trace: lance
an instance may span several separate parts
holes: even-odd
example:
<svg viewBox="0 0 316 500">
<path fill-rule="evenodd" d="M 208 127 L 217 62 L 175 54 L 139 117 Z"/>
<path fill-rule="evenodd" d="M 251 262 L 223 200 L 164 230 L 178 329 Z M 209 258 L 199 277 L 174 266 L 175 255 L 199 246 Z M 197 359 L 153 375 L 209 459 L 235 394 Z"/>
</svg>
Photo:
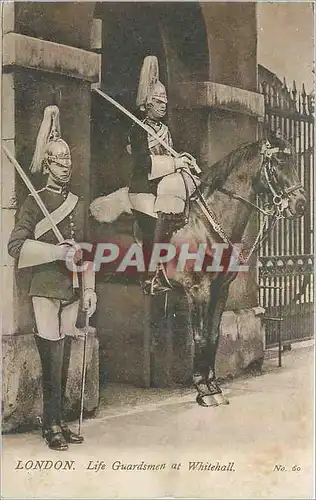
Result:
<svg viewBox="0 0 316 500">
<path fill-rule="evenodd" d="M 1 147 L 7 157 L 13 166 L 14 166 L 38 205 L 44 216 L 49 222 L 52 230 L 56 237 L 59 243 L 63 243 L 65 240 L 58 228 L 47 208 L 28 177 L 20 165 L 15 158 L 6 147 L 2 143 Z M 76 272 L 73 272 L 73 284 L 74 288 L 78 288 L 78 277 Z"/>
<path fill-rule="evenodd" d="M 201 174 L 201 170 L 198 166 L 195 159 L 189 153 L 185 153 L 181 154 L 176 151 L 160 137 L 149 127 L 142 121 L 140 120 L 132 113 L 114 99 L 104 92 L 100 90 L 98 82 L 97 84 L 92 84 L 91 88 L 127 116 L 135 123 L 145 130 L 149 135 L 157 140 L 173 157 L 178 158 L 182 156 L 186 156 L 190 159 L 195 170 L 197 174 Z"/>
</svg>

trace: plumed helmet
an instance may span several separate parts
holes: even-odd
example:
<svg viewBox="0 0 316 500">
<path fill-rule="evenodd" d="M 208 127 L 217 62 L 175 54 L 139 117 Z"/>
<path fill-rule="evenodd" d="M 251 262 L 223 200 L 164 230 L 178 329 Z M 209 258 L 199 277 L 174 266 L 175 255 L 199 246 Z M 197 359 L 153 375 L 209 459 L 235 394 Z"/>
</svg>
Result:
<svg viewBox="0 0 316 500">
<path fill-rule="evenodd" d="M 144 59 L 141 71 L 140 76 L 137 95 L 136 102 L 136 106 L 142 110 L 145 110 L 146 105 L 151 102 L 153 98 L 161 101 L 167 103 L 167 95 L 165 87 L 159 80 L 159 69 L 158 60 L 156 56 L 146 56 Z"/>
<path fill-rule="evenodd" d="M 69 147 L 68 145 L 61 137 L 59 114 L 59 108 L 56 106 L 47 106 L 44 111 L 44 116 L 37 136 L 36 145 L 30 169 L 33 174 L 43 172 L 43 163 L 46 161 L 56 161 L 56 162 L 66 166 L 71 166 L 71 157 Z"/>
<path fill-rule="evenodd" d="M 167 104 L 168 100 L 167 99 L 166 89 L 164 85 L 159 81 L 152 87 L 150 94 L 148 98 L 147 103 L 150 103 L 152 100 L 154 98 Z"/>
<path fill-rule="evenodd" d="M 48 142 L 44 155 L 44 160 L 49 161 L 54 161 L 62 165 L 69 167 L 71 166 L 71 157 L 70 150 L 68 144 L 64 140 L 60 138 L 56 138 Z"/>
</svg>

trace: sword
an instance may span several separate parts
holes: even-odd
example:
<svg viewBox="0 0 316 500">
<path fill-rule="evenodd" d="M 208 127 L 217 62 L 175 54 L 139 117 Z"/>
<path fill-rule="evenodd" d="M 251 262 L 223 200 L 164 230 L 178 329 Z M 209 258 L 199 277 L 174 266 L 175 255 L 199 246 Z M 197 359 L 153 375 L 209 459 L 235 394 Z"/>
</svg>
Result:
<svg viewBox="0 0 316 500">
<path fill-rule="evenodd" d="M 151 136 L 157 140 L 173 157 L 178 158 L 182 156 L 188 157 L 191 161 L 193 167 L 197 174 L 201 174 L 201 170 L 198 166 L 194 157 L 188 153 L 181 154 L 176 151 L 160 137 L 149 127 L 143 122 L 137 118 L 134 114 L 129 111 L 123 106 L 104 92 L 100 90 L 98 83 L 91 85 L 91 88 L 109 102 L 122 112 L 138 125 L 142 128 Z"/>
<path fill-rule="evenodd" d="M 2 144 L 2 148 L 5 154 L 11 163 L 15 168 L 26 185 L 29 191 L 32 195 L 37 203 L 43 214 L 45 218 L 47 218 L 56 237 L 59 243 L 62 243 L 64 240 L 63 236 L 51 216 L 51 215 L 37 192 L 21 166 L 7 148 Z"/>
<path fill-rule="evenodd" d="M 15 158 L 6 147 L 2 143 L 1 147 L 7 157 L 13 166 L 14 166 L 38 205 L 44 216 L 49 222 L 52 230 L 56 237 L 59 243 L 63 243 L 65 240 L 63 236 L 57 226 L 48 210 L 26 174 L 20 165 Z M 77 272 L 73 272 L 73 284 L 74 288 L 79 288 Z"/>
</svg>

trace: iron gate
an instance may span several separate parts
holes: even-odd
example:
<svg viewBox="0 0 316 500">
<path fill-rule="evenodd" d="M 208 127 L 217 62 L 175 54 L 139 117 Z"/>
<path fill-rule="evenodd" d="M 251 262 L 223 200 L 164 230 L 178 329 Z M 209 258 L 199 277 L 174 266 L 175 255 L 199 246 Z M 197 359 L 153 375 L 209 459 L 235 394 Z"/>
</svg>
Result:
<svg viewBox="0 0 316 500">
<path fill-rule="evenodd" d="M 266 242 L 262 244 L 259 253 L 258 278 L 259 302 L 266 310 L 266 316 L 276 318 L 282 318 L 281 327 L 281 337 L 283 343 L 287 343 L 313 337 L 313 241 L 314 157 L 314 100 L 312 95 L 307 95 L 303 84 L 301 93 L 297 91 L 294 81 L 292 91 L 274 75 L 274 81 L 261 83 L 261 88 L 265 101 L 265 124 L 275 132 L 278 128 L 291 143 L 296 153 L 297 159 L 297 167 L 301 182 L 306 192 L 307 204 L 305 215 L 301 219 L 291 220 L 283 219 L 279 220 Z M 278 341 L 278 321 L 268 321 L 266 328 L 266 342 L 267 346 L 275 345 Z"/>
</svg>

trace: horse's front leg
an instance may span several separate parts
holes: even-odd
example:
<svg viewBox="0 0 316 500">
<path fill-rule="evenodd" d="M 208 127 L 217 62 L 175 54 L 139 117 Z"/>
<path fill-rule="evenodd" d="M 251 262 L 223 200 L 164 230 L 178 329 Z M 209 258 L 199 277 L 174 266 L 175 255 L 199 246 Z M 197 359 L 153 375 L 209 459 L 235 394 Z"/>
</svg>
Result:
<svg viewBox="0 0 316 500">
<path fill-rule="evenodd" d="M 209 340 L 208 327 L 210 300 L 210 288 L 208 283 L 208 286 L 194 286 L 187 292 L 189 308 L 189 321 L 193 336 L 194 344 L 193 375 L 193 383 L 198 393 L 196 399 L 197 403 L 203 406 L 217 406 L 218 404 L 209 387 L 208 382 L 209 368 L 210 364 L 209 357 Z"/>
<path fill-rule="evenodd" d="M 218 288 L 214 282 L 209 309 L 209 323 L 208 354 L 208 361 L 209 363 L 206 384 L 210 392 L 218 404 L 227 404 L 230 402 L 223 395 L 220 387 L 217 381 L 215 369 L 217 352 L 219 340 L 221 319 L 227 302 L 229 287 L 228 283 Z"/>
</svg>

